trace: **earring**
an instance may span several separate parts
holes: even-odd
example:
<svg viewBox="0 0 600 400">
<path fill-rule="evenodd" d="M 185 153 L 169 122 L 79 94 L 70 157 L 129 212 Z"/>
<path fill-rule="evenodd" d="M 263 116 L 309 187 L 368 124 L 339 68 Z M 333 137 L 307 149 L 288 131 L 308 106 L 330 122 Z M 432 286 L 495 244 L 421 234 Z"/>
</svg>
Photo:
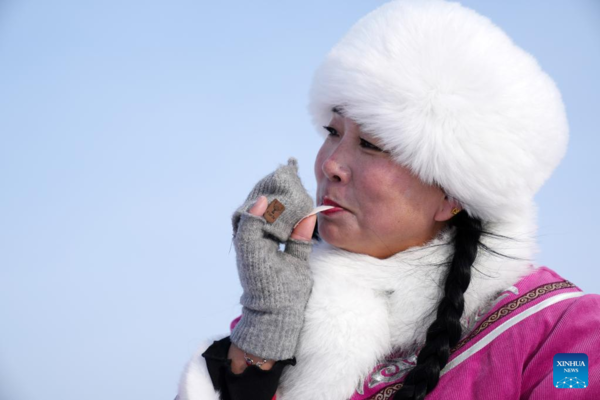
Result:
<svg viewBox="0 0 600 400">
<path fill-rule="evenodd" d="M 461 210 L 459 208 L 455 207 L 451 210 L 452 215 L 453 214 L 454 215 L 458 214 Z"/>
</svg>

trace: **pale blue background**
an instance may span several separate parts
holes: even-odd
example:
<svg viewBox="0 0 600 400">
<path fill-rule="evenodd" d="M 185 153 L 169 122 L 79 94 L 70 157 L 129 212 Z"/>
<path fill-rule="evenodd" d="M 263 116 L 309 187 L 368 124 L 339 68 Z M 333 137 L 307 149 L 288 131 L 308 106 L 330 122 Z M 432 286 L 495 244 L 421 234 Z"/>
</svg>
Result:
<svg viewBox="0 0 600 400">
<path fill-rule="evenodd" d="M 182 368 L 202 338 L 226 333 L 231 319 L 239 314 L 239 287 L 230 240 L 230 216 L 257 180 L 294 154 L 299 160 L 304 184 L 314 194 L 313 160 L 321 141 L 306 113 L 307 92 L 313 71 L 326 52 L 357 19 L 383 1 L 150 1 L 0 0 L 0 398 L 14 400 L 173 399 Z M 596 257 L 600 208 L 598 140 L 600 80 L 600 2 L 596 0 L 468 1 L 463 3 L 490 17 L 539 60 L 561 89 L 570 119 L 571 139 L 567 157 L 539 194 L 541 264 L 546 264 L 588 292 L 600 292 L 600 274 Z"/>
</svg>

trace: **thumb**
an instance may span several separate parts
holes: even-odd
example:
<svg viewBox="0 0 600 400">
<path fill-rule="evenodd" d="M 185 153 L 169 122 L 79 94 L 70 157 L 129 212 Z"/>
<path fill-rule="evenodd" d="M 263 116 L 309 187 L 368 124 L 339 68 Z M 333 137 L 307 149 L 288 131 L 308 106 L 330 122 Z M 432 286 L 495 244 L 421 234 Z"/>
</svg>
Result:
<svg viewBox="0 0 600 400">
<path fill-rule="evenodd" d="M 262 216 L 265 212 L 268 206 L 268 201 L 267 197 L 264 196 L 260 196 L 254 204 L 249 210 L 248 212 L 251 214 L 258 216 Z"/>
<path fill-rule="evenodd" d="M 310 241 L 312 238 L 316 223 L 317 219 L 317 215 L 312 215 L 300 221 L 296 227 L 292 232 L 291 237 L 293 239 L 306 241 Z"/>
</svg>

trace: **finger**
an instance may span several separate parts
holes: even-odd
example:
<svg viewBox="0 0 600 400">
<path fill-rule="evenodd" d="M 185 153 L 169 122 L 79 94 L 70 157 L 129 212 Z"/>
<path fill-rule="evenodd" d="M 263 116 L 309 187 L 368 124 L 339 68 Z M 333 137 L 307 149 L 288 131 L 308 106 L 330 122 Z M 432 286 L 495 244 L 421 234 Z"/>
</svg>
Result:
<svg viewBox="0 0 600 400">
<path fill-rule="evenodd" d="M 311 241 L 299 240 L 290 237 L 286 243 L 284 252 L 278 252 L 277 255 L 281 257 L 285 261 L 284 265 L 294 265 L 294 262 L 290 263 L 287 257 L 291 256 L 297 259 L 304 261 L 308 260 L 312 250 L 313 244 Z"/>
<path fill-rule="evenodd" d="M 268 202 L 266 197 L 264 196 L 260 196 L 252 207 L 250 208 L 249 213 L 258 216 L 262 216 L 265 212 L 268 206 Z"/>
<path fill-rule="evenodd" d="M 316 223 L 317 219 L 317 215 L 312 215 L 307 217 L 300 222 L 293 231 L 290 237 L 294 239 L 299 240 L 310 241 L 312 238 Z"/>
</svg>

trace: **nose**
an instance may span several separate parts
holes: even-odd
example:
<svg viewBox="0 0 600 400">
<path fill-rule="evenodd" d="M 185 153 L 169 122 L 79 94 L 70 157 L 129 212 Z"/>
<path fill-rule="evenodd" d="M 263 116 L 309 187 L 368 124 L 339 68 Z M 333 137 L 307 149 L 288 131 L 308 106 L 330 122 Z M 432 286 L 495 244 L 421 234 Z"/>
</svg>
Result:
<svg viewBox="0 0 600 400">
<path fill-rule="evenodd" d="M 322 170 L 324 174 L 328 179 L 330 181 L 334 182 L 347 183 L 350 179 L 351 174 L 348 165 L 343 160 L 340 156 L 339 149 L 340 145 L 338 148 L 331 153 L 323 162 L 322 166 Z"/>
</svg>

